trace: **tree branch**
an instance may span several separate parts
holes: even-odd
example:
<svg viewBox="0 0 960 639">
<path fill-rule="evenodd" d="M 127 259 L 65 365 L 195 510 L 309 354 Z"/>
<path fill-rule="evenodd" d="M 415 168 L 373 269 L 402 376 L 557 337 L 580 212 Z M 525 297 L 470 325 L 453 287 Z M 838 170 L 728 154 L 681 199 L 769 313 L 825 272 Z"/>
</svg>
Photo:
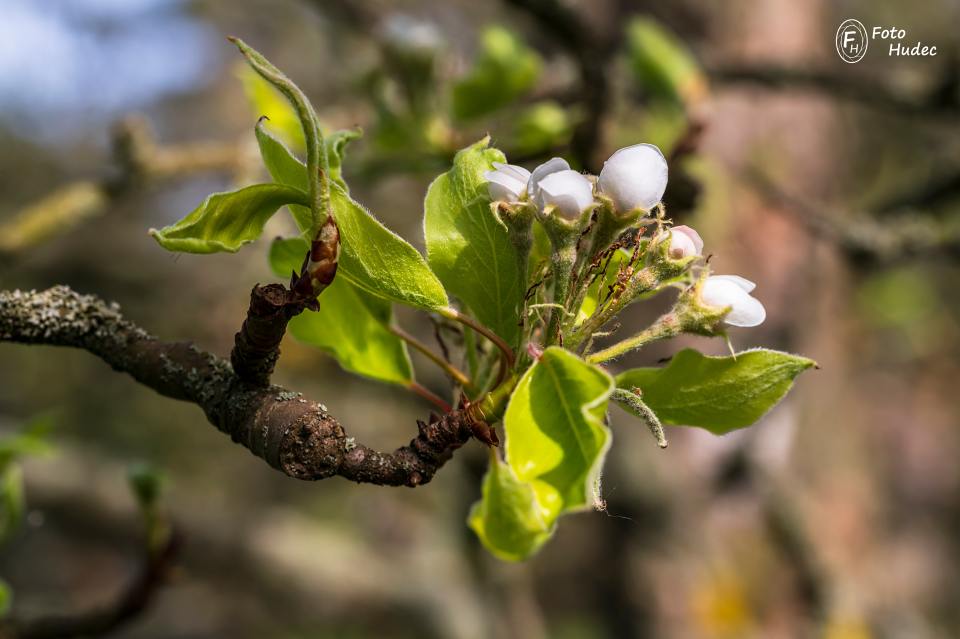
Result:
<svg viewBox="0 0 960 639">
<path fill-rule="evenodd" d="M 851 216 L 835 211 L 828 211 L 825 207 L 785 192 L 759 171 L 750 171 L 746 178 L 762 197 L 801 225 L 813 236 L 832 243 L 851 260 L 867 263 L 890 263 L 909 258 L 943 256 L 960 260 L 960 224 L 950 220 L 939 220 L 914 214 L 902 214 L 894 218 L 889 216 L 879 221 L 870 213 Z"/>
<path fill-rule="evenodd" d="M 178 532 L 171 531 L 163 546 L 152 551 L 145 549 L 137 575 L 110 605 L 75 614 L 60 614 L 29 620 L 12 620 L 0 626 L 0 639 L 66 639 L 104 636 L 118 629 L 139 616 L 151 605 L 158 591 L 166 582 L 178 554 L 181 540 Z"/>
<path fill-rule="evenodd" d="M 122 316 L 118 306 L 88 295 L 81 295 L 62 285 L 42 291 L 0 291 L 0 341 L 82 348 L 164 396 L 197 404 L 213 425 L 278 470 L 296 479 L 319 480 L 338 475 L 356 482 L 395 486 L 417 486 L 428 482 L 453 453 L 471 437 L 471 421 L 464 410 L 452 411 L 427 423 L 419 422 L 419 434 L 409 444 L 389 453 L 378 452 L 355 442 L 322 404 L 306 400 L 299 394 L 274 385 L 256 385 L 244 380 L 227 361 L 195 348 L 192 344 L 162 342 Z M 264 373 L 266 360 L 276 361 L 269 351 L 262 360 L 245 358 L 254 382 Z M 259 314 L 253 307 L 248 316 Z"/>
<path fill-rule="evenodd" d="M 719 83 L 751 85 L 770 90 L 798 89 L 818 92 L 834 97 L 848 100 L 905 117 L 938 118 L 949 120 L 960 118 L 960 98 L 956 96 L 957 81 L 950 68 L 944 69 L 943 76 L 937 87 L 923 95 L 912 95 L 885 84 L 853 76 L 842 75 L 820 70 L 762 65 L 714 66 L 708 70 L 710 77 Z"/>
</svg>

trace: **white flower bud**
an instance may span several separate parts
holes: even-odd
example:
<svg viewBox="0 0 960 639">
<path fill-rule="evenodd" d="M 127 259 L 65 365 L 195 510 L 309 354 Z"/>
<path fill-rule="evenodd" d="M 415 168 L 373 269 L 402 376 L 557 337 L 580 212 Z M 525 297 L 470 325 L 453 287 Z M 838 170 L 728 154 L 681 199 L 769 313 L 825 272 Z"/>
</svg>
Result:
<svg viewBox="0 0 960 639">
<path fill-rule="evenodd" d="M 548 206 L 555 206 L 557 210 L 564 218 L 576 218 L 588 207 L 594 202 L 593 186 L 590 180 L 579 172 L 568 169 L 549 174 L 539 182 L 538 193 L 536 202 L 538 207 L 542 212 Z"/>
<path fill-rule="evenodd" d="M 668 167 L 665 159 L 658 147 L 650 144 L 639 144 L 617 150 L 605 163 L 599 177 L 600 190 L 612 199 L 618 211 L 624 213 L 638 208 L 649 211 L 661 200 L 667 184 L 668 176 Z"/>
<path fill-rule="evenodd" d="M 494 162 L 494 171 L 488 171 L 483 174 L 488 183 L 488 190 L 491 200 L 511 202 L 518 201 L 526 195 L 527 183 L 530 178 L 530 172 L 519 166 Z"/>
<path fill-rule="evenodd" d="M 426 53 L 432 53 L 443 46 L 443 37 L 436 25 L 402 14 L 392 14 L 383 23 L 380 30 L 387 43 L 402 51 Z"/>
<path fill-rule="evenodd" d="M 669 257 L 676 260 L 695 255 L 701 255 L 704 243 L 697 231 L 690 227 L 685 225 L 681 225 L 670 228 L 668 233 L 669 249 L 668 251 Z"/>
<path fill-rule="evenodd" d="M 760 325 L 766 319 L 766 311 L 763 304 L 749 294 L 757 285 L 739 276 L 733 275 L 717 275 L 708 277 L 701 287 L 701 298 L 703 302 L 711 306 L 722 308 L 731 307 L 730 311 L 724 318 L 724 322 L 732 326 L 749 327 Z"/>
<path fill-rule="evenodd" d="M 531 201 L 538 202 L 539 192 L 539 183 L 550 174 L 570 169 L 568 162 L 562 158 L 555 157 L 537 166 L 529 177 L 527 185 L 527 191 Z"/>
</svg>

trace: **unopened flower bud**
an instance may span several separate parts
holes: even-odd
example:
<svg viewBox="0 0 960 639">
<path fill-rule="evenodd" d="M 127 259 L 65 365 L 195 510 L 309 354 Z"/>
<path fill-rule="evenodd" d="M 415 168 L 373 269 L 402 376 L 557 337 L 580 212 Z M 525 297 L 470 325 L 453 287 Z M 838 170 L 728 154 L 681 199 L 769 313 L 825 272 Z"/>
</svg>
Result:
<svg viewBox="0 0 960 639">
<path fill-rule="evenodd" d="M 618 211 L 624 213 L 638 208 L 649 212 L 662 198 L 668 181 L 668 167 L 665 159 L 658 147 L 650 144 L 639 144 L 617 150 L 605 163 L 599 177 L 600 190 L 612 199 Z"/>
<path fill-rule="evenodd" d="M 692 256 L 701 255 L 704 243 L 697 231 L 690 227 L 685 225 L 681 225 L 670 228 L 668 232 L 667 241 L 669 244 L 668 254 L 671 259 L 678 260 Z"/>
<path fill-rule="evenodd" d="M 528 181 L 531 175 L 525 168 L 519 166 L 494 162 L 493 165 L 495 170 L 485 172 L 484 176 L 488 183 L 488 192 L 492 201 L 498 201 L 513 202 L 521 200 L 526 194 Z"/>
<path fill-rule="evenodd" d="M 570 169 L 568 162 L 562 158 L 555 157 L 536 167 L 530 175 L 527 184 L 527 191 L 531 201 L 538 202 L 539 192 L 539 183 L 551 174 Z"/>
<path fill-rule="evenodd" d="M 760 301 L 750 295 L 756 284 L 742 277 L 734 275 L 716 275 L 707 277 L 702 286 L 701 298 L 704 303 L 710 306 L 721 308 L 731 307 L 724 319 L 725 323 L 733 326 L 744 327 L 753 327 L 761 324 L 766 319 L 766 310 Z"/>
<path fill-rule="evenodd" d="M 540 181 L 538 191 L 537 204 L 541 212 L 549 206 L 554 206 L 563 217 L 570 218 L 576 218 L 594 202 L 593 186 L 589 179 L 577 171 L 568 169 L 552 173 Z"/>
</svg>

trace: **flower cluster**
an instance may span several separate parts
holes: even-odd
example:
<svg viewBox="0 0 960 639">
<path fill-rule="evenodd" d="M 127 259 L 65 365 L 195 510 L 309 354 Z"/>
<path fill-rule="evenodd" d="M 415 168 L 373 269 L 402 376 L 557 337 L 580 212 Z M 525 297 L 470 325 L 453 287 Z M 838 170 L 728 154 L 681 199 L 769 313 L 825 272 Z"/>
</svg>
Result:
<svg viewBox="0 0 960 639">
<path fill-rule="evenodd" d="M 598 197 L 605 198 L 619 215 L 640 211 L 647 214 L 660 204 L 668 182 L 668 166 L 663 153 L 655 145 L 643 143 L 623 148 L 615 152 L 604 164 L 599 176 L 588 176 L 572 169 L 566 160 L 556 157 L 536 167 L 532 172 L 518 165 L 493 163 L 494 170 L 485 173 L 489 195 L 493 201 L 533 206 L 541 215 L 556 214 L 567 220 L 574 220 L 596 205 Z M 750 294 L 757 285 L 744 278 L 734 275 L 710 275 L 700 285 L 700 300 L 709 307 L 729 309 L 724 318 L 725 324 L 742 327 L 757 326 L 765 320 L 766 312 L 762 304 Z M 668 242 L 665 255 L 674 260 L 702 256 L 704 243 L 697 231 L 687 225 L 667 227 L 655 241 Z"/>
<path fill-rule="evenodd" d="M 668 173 L 666 160 L 657 146 L 647 144 L 640 144 L 618 150 L 607 160 L 598 178 L 592 178 L 571 169 L 566 160 L 556 157 L 540 165 L 532 172 L 515 165 L 494 163 L 495 170 L 486 172 L 491 200 L 508 202 L 531 201 L 542 213 L 551 207 L 567 219 L 577 217 L 594 203 L 594 181 L 599 192 L 610 198 L 619 212 L 623 213 L 635 210 L 651 211 L 660 201 L 666 188 Z"/>
</svg>

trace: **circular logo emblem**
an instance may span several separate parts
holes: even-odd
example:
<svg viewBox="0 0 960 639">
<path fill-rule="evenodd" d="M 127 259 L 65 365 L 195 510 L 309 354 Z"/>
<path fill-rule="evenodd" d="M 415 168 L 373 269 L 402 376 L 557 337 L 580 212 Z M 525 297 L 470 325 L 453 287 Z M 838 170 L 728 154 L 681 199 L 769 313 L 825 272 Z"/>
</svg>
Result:
<svg viewBox="0 0 960 639">
<path fill-rule="evenodd" d="M 867 50 L 868 44 L 868 35 L 866 30 L 862 23 L 855 19 L 847 19 L 841 23 L 836 33 L 836 49 L 841 58 L 847 63 L 855 63 L 860 61 L 864 56 Z"/>
</svg>

